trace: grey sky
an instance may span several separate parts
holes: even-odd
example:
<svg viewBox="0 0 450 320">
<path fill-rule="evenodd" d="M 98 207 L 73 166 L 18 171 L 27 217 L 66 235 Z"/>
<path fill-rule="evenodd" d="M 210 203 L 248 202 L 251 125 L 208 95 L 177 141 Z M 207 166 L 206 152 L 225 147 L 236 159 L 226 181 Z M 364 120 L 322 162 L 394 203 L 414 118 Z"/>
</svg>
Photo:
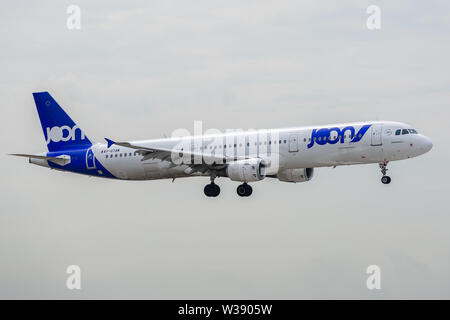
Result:
<svg viewBox="0 0 450 320">
<path fill-rule="evenodd" d="M 0 298 L 410 298 L 450 298 L 450 219 L 447 207 L 450 153 L 447 142 L 450 110 L 450 3 L 439 1 L 164 1 L 4 1 L 0 15 L 0 75 L 2 160 L 0 191 Z M 193 120 L 202 120 L 206 128 L 264 128 L 379 119 L 407 122 L 432 139 L 435 148 L 422 157 L 389 164 L 392 184 L 382 186 L 377 165 L 317 169 L 313 181 L 294 185 L 271 180 L 255 183 L 252 198 L 242 199 L 235 194 L 236 183 L 218 178 L 223 193 L 216 199 L 205 198 L 202 190 L 207 178 L 137 182 L 111 181 L 51 171 L 5 155 L 14 152 L 40 153 L 46 149 L 31 92 L 47 89 L 91 139 L 99 142 L 105 137 L 124 140 L 162 137 L 178 128 L 193 130 Z M 382 291 L 367 291 L 365 268 L 373 263 L 382 267 Z M 82 268 L 82 291 L 67 291 L 65 268 L 74 263 Z M 382 30 L 370 32 L 366 27 L 366 7 L 371 4 L 380 5 Z M 82 29 L 76 32 L 66 29 L 67 5 L 80 5 Z"/>
</svg>

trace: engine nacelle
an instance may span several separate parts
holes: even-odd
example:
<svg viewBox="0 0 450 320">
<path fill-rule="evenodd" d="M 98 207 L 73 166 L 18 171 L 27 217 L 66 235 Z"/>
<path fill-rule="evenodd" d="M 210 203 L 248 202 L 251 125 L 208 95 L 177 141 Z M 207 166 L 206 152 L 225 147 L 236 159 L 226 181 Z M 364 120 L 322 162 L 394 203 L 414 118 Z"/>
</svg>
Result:
<svg viewBox="0 0 450 320">
<path fill-rule="evenodd" d="M 250 159 L 246 160 L 240 160 L 229 163 L 226 172 L 229 178 L 234 181 L 246 182 L 259 181 L 265 178 L 265 164 L 263 160 L 259 159 Z"/>
<path fill-rule="evenodd" d="M 291 182 L 295 183 L 300 182 L 305 182 L 311 180 L 313 176 L 314 170 L 314 168 L 302 168 L 300 169 L 287 169 L 280 171 L 277 175 L 277 176 L 280 181 L 287 182 Z"/>
</svg>

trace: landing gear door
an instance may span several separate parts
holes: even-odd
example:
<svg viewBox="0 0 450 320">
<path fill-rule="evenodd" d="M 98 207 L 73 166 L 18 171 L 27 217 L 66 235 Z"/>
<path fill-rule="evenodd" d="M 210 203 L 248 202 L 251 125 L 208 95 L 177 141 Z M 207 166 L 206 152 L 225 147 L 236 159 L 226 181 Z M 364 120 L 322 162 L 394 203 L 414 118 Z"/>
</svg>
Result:
<svg viewBox="0 0 450 320">
<path fill-rule="evenodd" d="M 371 128 L 371 145 L 374 146 L 378 146 L 382 145 L 382 125 L 380 124 L 373 124 Z"/>
<path fill-rule="evenodd" d="M 291 134 L 289 137 L 289 152 L 298 152 L 298 136 L 295 134 Z"/>
<path fill-rule="evenodd" d="M 96 168 L 95 161 L 95 157 L 93 152 L 92 149 L 89 149 L 86 153 L 86 165 L 87 169 L 94 169 Z"/>
</svg>

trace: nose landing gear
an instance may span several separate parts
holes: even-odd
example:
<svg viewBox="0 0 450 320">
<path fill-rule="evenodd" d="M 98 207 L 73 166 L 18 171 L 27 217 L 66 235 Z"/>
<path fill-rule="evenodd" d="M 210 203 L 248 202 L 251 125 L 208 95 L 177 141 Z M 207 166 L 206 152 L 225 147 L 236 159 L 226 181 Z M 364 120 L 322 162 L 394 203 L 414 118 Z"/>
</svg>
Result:
<svg viewBox="0 0 450 320">
<path fill-rule="evenodd" d="M 246 183 L 242 183 L 244 184 L 239 185 L 236 190 L 238 195 L 241 197 L 249 197 L 252 193 L 252 187 Z"/>
<path fill-rule="evenodd" d="M 391 178 L 390 177 L 386 175 L 388 169 L 387 168 L 388 160 L 387 162 L 386 160 L 381 163 L 379 163 L 380 168 L 383 176 L 382 175 L 381 182 L 384 184 L 389 184 L 391 182 Z"/>
<path fill-rule="evenodd" d="M 381 182 L 384 184 L 389 184 L 391 182 L 391 178 L 388 176 L 384 176 L 381 178 Z"/>
</svg>

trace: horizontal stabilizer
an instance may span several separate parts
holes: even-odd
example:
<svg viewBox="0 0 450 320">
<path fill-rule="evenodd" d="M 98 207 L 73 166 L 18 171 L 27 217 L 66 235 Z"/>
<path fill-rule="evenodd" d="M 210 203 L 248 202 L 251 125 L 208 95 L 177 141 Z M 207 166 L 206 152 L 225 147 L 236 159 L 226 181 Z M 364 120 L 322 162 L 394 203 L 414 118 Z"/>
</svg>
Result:
<svg viewBox="0 0 450 320">
<path fill-rule="evenodd" d="M 31 158 L 45 160 L 50 161 L 62 166 L 67 164 L 70 163 L 70 157 L 71 156 L 63 155 L 56 157 L 51 157 L 39 155 L 25 154 L 9 154 L 13 156 L 25 157 L 31 159 Z"/>
</svg>

